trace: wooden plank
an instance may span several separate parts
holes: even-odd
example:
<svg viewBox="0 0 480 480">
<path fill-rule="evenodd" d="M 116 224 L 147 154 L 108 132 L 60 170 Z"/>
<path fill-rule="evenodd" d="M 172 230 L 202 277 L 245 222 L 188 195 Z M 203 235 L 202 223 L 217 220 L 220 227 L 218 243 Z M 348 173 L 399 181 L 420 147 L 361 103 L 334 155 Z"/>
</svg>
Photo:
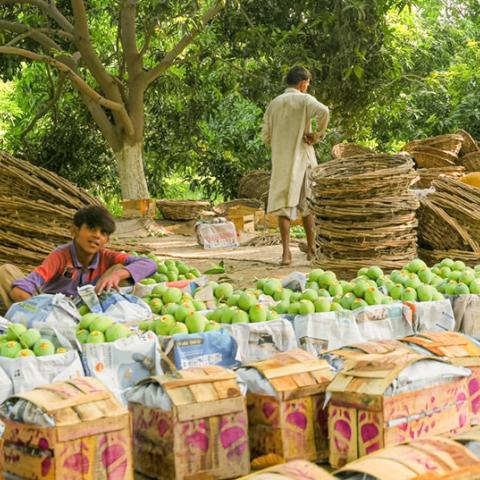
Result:
<svg viewBox="0 0 480 480">
<path fill-rule="evenodd" d="M 239 387 L 235 380 L 229 380 L 225 381 L 217 381 L 213 383 L 213 385 L 217 393 L 219 399 L 224 399 L 233 397 L 237 397 L 239 392 Z"/>
<path fill-rule="evenodd" d="M 216 381 L 223 381 L 227 380 L 236 379 L 236 374 L 232 372 L 233 373 L 226 373 L 219 375 L 212 375 L 200 377 L 199 376 L 195 376 L 191 378 L 180 379 L 176 379 L 171 377 L 164 378 L 159 381 L 158 379 L 162 377 L 156 377 L 155 380 L 167 390 L 173 390 L 171 389 L 181 388 L 195 384 L 210 383 Z"/>
<path fill-rule="evenodd" d="M 187 387 L 166 390 L 169 397 L 174 405 L 179 406 L 190 404 L 195 402 L 192 391 Z"/>
<path fill-rule="evenodd" d="M 303 372 L 301 373 L 295 374 L 291 376 L 292 380 L 295 382 L 298 387 L 303 387 L 307 386 L 316 385 L 317 383 L 315 379 L 310 373 Z"/>
<path fill-rule="evenodd" d="M 312 360 L 305 363 L 294 363 L 289 365 L 285 365 L 280 367 L 264 369 L 259 370 L 264 374 L 266 378 L 271 379 L 290 375 L 300 373 L 308 372 L 316 370 L 329 370 L 329 367 L 319 360 Z"/>
<path fill-rule="evenodd" d="M 205 402 L 207 401 L 218 400 L 217 392 L 211 382 L 206 384 L 194 384 L 189 387 L 195 400 L 199 403 Z M 198 407 L 201 408 L 201 406 Z"/>
<path fill-rule="evenodd" d="M 278 392 L 282 392 L 288 390 L 293 390 L 297 389 L 297 385 L 296 384 L 292 379 L 292 378 L 287 376 L 285 377 L 277 378 L 270 380 L 270 382 L 274 389 Z"/>
<path fill-rule="evenodd" d="M 181 422 L 218 415 L 226 415 L 241 411 L 244 407 L 245 401 L 243 397 L 238 397 L 222 400 L 217 400 L 208 402 L 204 402 L 200 405 L 196 403 L 174 407 L 175 414 L 180 422 Z"/>
<path fill-rule="evenodd" d="M 73 425 L 67 425 L 56 427 L 58 441 L 62 442 L 66 442 L 71 440 L 94 435 L 101 433 L 118 431 L 124 429 L 128 430 L 130 423 L 130 416 L 128 412 L 118 416 L 84 422 Z"/>
</svg>

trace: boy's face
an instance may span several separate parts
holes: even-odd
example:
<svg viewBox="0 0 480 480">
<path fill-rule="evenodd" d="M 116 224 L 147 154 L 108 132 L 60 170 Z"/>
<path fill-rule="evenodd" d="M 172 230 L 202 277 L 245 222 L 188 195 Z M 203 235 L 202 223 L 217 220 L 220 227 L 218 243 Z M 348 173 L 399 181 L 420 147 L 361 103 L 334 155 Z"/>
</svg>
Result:
<svg viewBox="0 0 480 480">
<path fill-rule="evenodd" d="M 74 226 L 73 228 L 74 238 L 77 248 L 81 249 L 84 253 L 91 255 L 98 253 L 101 249 L 105 247 L 109 239 L 109 235 L 102 231 L 99 227 L 93 228 L 88 227 L 85 223 L 79 228 Z"/>
</svg>

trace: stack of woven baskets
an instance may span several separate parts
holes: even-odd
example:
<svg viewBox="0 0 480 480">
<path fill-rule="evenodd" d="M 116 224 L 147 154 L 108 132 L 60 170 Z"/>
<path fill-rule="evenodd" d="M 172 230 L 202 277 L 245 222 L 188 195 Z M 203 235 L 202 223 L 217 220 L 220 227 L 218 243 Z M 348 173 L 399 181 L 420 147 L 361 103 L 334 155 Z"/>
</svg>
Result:
<svg viewBox="0 0 480 480">
<path fill-rule="evenodd" d="M 318 253 L 315 262 L 323 268 L 327 268 L 345 276 L 353 276 L 360 267 L 367 265 L 377 265 L 388 270 L 400 267 L 415 257 L 417 236 L 416 231 L 417 222 L 415 212 L 419 205 L 416 196 L 409 191 L 410 186 L 418 179 L 413 162 L 408 155 L 365 154 L 356 157 L 334 159 L 315 168 L 312 173 L 312 178 L 314 199 L 311 203 L 311 208 L 316 217 L 316 228 Z"/>
<path fill-rule="evenodd" d="M 415 160 L 420 178 L 419 182 L 416 184 L 416 188 L 429 188 L 434 180 L 440 177 L 460 178 L 467 172 L 480 171 L 480 148 L 478 144 L 469 133 L 463 130 L 459 130 L 454 134 L 449 134 L 418 140 L 411 141 L 403 147 L 403 150 L 409 153 Z"/>
<path fill-rule="evenodd" d="M 238 195 L 240 199 L 258 199 L 267 207 L 270 179 L 270 172 L 262 170 L 256 170 L 248 173 L 241 179 L 239 184 Z"/>
<path fill-rule="evenodd" d="M 26 161 L 14 158 L 6 153 L 0 152 L 0 225 L 0 263 L 13 263 L 27 271 L 38 265 L 44 257 L 60 244 L 68 242 L 71 238 L 70 227 L 74 213 L 79 208 L 89 205 L 103 205 L 99 201 L 65 179 L 43 168 L 35 166 Z"/>
<path fill-rule="evenodd" d="M 470 264 L 477 264 L 480 260 L 480 189 L 465 184 L 457 180 L 444 177 L 438 179 L 433 182 L 434 191 L 422 199 L 418 217 L 419 221 L 419 237 L 420 255 L 429 262 L 435 262 L 443 258 L 450 257 L 462 260 Z"/>
</svg>

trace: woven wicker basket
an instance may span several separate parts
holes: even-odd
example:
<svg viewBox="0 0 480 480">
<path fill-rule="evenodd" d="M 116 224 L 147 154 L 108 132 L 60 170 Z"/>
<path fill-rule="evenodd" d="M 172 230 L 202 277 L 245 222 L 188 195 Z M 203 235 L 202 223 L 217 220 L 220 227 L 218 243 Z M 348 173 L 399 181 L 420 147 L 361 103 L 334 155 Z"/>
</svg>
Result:
<svg viewBox="0 0 480 480">
<path fill-rule="evenodd" d="M 471 172 L 480 172 L 480 151 L 476 151 L 476 152 L 469 153 L 462 157 L 460 160 L 462 164 L 465 168 L 466 172 L 470 173 Z"/>
<path fill-rule="evenodd" d="M 452 166 L 450 167 L 445 167 L 425 169 L 419 169 L 418 173 L 420 177 L 419 183 L 415 184 L 415 188 L 429 188 L 434 180 L 440 177 L 444 176 L 452 178 L 459 178 L 465 174 L 465 168 L 461 166 Z"/>
<path fill-rule="evenodd" d="M 467 131 L 463 130 L 458 130 L 455 134 L 462 136 L 463 140 L 463 141 L 460 153 L 463 156 L 469 153 L 475 152 L 480 150 L 475 140 Z"/>
<path fill-rule="evenodd" d="M 332 151 L 331 149 L 331 154 L 334 159 L 339 158 L 345 158 L 372 153 L 376 153 L 368 148 L 363 146 L 352 143 L 341 143 L 333 146 Z"/>
<path fill-rule="evenodd" d="M 445 258 L 450 258 L 456 260 L 461 260 L 469 266 L 474 266 L 480 263 L 480 252 L 474 252 L 462 250 L 453 249 L 449 250 L 431 250 L 423 248 L 418 248 L 418 256 L 431 266 Z"/>
<path fill-rule="evenodd" d="M 210 204 L 208 201 L 186 200 L 157 200 L 157 206 L 160 210 L 164 218 L 170 220 L 180 220 L 184 221 L 191 220 L 198 218 L 203 211 L 208 211 L 210 208 Z"/>
<path fill-rule="evenodd" d="M 464 140 L 462 135 L 454 134 L 447 134 L 434 137 L 423 139 L 414 140 L 405 145 L 402 150 L 409 152 L 411 152 L 420 146 L 427 146 L 431 147 L 458 155 L 461 149 Z"/>
<path fill-rule="evenodd" d="M 434 168 L 439 168 L 455 166 L 458 160 L 457 156 L 450 153 L 432 147 L 424 146 L 417 146 L 411 153 L 418 167 L 427 169 Z"/>
<path fill-rule="evenodd" d="M 245 175 L 240 181 L 238 191 L 239 198 L 249 198 L 258 199 L 263 201 L 268 200 L 268 195 L 271 172 L 260 170 L 255 170 Z"/>
</svg>

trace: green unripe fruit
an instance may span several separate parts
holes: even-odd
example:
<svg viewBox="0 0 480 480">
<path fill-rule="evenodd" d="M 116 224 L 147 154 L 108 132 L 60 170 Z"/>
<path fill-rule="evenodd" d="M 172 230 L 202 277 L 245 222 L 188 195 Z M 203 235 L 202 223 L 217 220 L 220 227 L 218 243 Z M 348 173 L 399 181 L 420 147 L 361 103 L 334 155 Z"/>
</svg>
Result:
<svg viewBox="0 0 480 480">
<path fill-rule="evenodd" d="M 214 293 L 215 297 L 219 300 L 228 299 L 233 293 L 233 287 L 231 284 L 227 283 L 221 283 L 215 288 Z"/>
<path fill-rule="evenodd" d="M 20 337 L 22 333 L 23 333 L 27 330 L 25 326 L 21 324 L 17 323 L 16 324 L 12 324 L 8 326 L 6 333 L 6 339 L 9 341 L 15 341 L 19 340 Z"/>
<path fill-rule="evenodd" d="M 26 357 L 30 357 L 35 356 L 35 354 L 32 350 L 28 349 L 22 349 L 17 353 L 16 357 L 19 358 Z"/>
<path fill-rule="evenodd" d="M 249 323 L 249 317 L 247 313 L 242 310 L 238 310 L 233 313 L 231 320 L 232 325 L 233 324 L 240 323 Z"/>
<path fill-rule="evenodd" d="M 18 351 L 22 350 L 21 344 L 16 341 L 12 340 L 9 340 L 1 344 L 0 351 L 0 356 L 10 358 L 14 358 L 18 355 Z"/>
<path fill-rule="evenodd" d="M 252 306 L 256 304 L 257 300 L 255 296 L 245 293 L 243 293 L 240 297 L 238 301 L 238 307 L 245 311 L 249 311 Z"/>
<path fill-rule="evenodd" d="M 55 352 L 55 348 L 51 341 L 47 339 L 41 338 L 33 347 L 34 352 L 37 357 L 53 355 Z"/>
<path fill-rule="evenodd" d="M 304 299 L 299 302 L 300 303 L 299 312 L 300 315 L 307 315 L 311 314 L 315 312 L 315 307 L 313 302 L 309 300 Z"/>
<path fill-rule="evenodd" d="M 331 300 L 325 297 L 320 297 L 319 299 L 314 302 L 314 304 L 315 312 L 320 313 L 327 312 L 331 311 Z"/>
<path fill-rule="evenodd" d="M 92 331 L 91 331 L 87 338 L 85 343 L 103 343 L 105 342 L 105 338 L 103 332 L 96 330 Z M 37 355 L 38 357 L 36 350 L 34 350 Z"/>
<path fill-rule="evenodd" d="M 469 294 L 470 292 L 469 287 L 463 283 L 458 283 L 455 288 L 455 294 L 458 295 Z"/>
<path fill-rule="evenodd" d="M 375 280 L 384 275 L 383 271 L 380 267 L 376 266 L 371 266 L 373 267 L 368 268 L 366 274 L 370 279 Z"/>
<path fill-rule="evenodd" d="M 182 334 L 188 334 L 189 332 L 188 328 L 187 328 L 186 324 L 185 324 L 181 322 L 177 322 L 172 328 L 169 334 L 169 335 Z"/>
<path fill-rule="evenodd" d="M 396 284 L 390 289 L 389 293 L 391 297 L 395 300 L 399 300 L 402 298 L 403 290 L 404 292 L 404 287 L 400 284 Z"/>
<path fill-rule="evenodd" d="M 430 269 L 428 268 L 421 270 L 418 274 L 418 279 L 419 277 L 420 281 L 426 284 L 431 284 L 432 281 L 434 277 L 434 275 Z"/>
<path fill-rule="evenodd" d="M 368 306 L 368 304 L 364 299 L 360 298 L 356 297 L 358 298 L 355 298 L 351 305 L 351 310 L 355 310 Z"/>
<path fill-rule="evenodd" d="M 25 347 L 28 349 L 32 348 L 35 343 L 41 338 L 41 335 L 39 331 L 35 329 L 31 328 L 27 330 L 20 334 L 20 343 Z"/>
<path fill-rule="evenodd" d="M 252 306 L 249 311 L 249 315 L 250 321 L 256 323 L 261 322 L 265 322 L 267 319 L 267 312 L 268 314 L 266 307 L 260 304 L 255 304 L 257 305 Z"/>
<path fill-rule="evenodd" d="M 288 308 L 288 314 L 291 314 L 296 315 L 299 313 L 300 303 L 298 302 L 293 302 L 292 304 L 291 302 Z"/>
<path fill-rule="evenodd" d="M 433 296 L 435 289 L 429 285 L 425 285 L 423 284 L 419 286 L 418 286 L 416 290 L 418 299 L 421 302 L 433 301 Z"/>
<path fill-rule="evenodd" d="M 402 294 L 401 300 L 405 302 L 415 302 L 417 299 L 417 295 L 416 290 L 410 287 L 406 287 Z"/>
<path fill-rule="evenodd" d="M 376 290 L 378 289 L 372 287 L 368 289 L 365 293 L 365 301 L 366 301 L 368 305 L 377 305 L 381 304 L 383 296 L 380 291 Z"/>
<path fill-rule="evenodd" d="M 119 339 L 127 337 L 130 335 L 130 330 L 124 325 L 120 323 L 116 323 L 118 324 L 114 324 L 107 329 L 105 333 L 105 338 L 107 342 L 113 342 Z"/>
<path fill-rule="evenodd" d="M 309 282 L 314 282 L 319 283 L 319 281 L 322 275 L 325 273 L 324 270 L 320 269 L 314 269 L 308 274 L 308 278 L 307 276 Z"/>
<path fill-rule="evenodd" d="M 301 296 L 301 300 L 307 300 L 311 302 L 313 302 L 318 299 L 318 292 L 312 289 L 307 289 L 305 290 L 304 290 Z"/>
<path fill-rule="evenodd" d="M 208 322 L 205 316 L 198 312 L 193 312 L 188 315 L 185 321 L 185 323 L 188 329 L 189 333 L 199 333 L 204 331 Z"/>
</svg>

